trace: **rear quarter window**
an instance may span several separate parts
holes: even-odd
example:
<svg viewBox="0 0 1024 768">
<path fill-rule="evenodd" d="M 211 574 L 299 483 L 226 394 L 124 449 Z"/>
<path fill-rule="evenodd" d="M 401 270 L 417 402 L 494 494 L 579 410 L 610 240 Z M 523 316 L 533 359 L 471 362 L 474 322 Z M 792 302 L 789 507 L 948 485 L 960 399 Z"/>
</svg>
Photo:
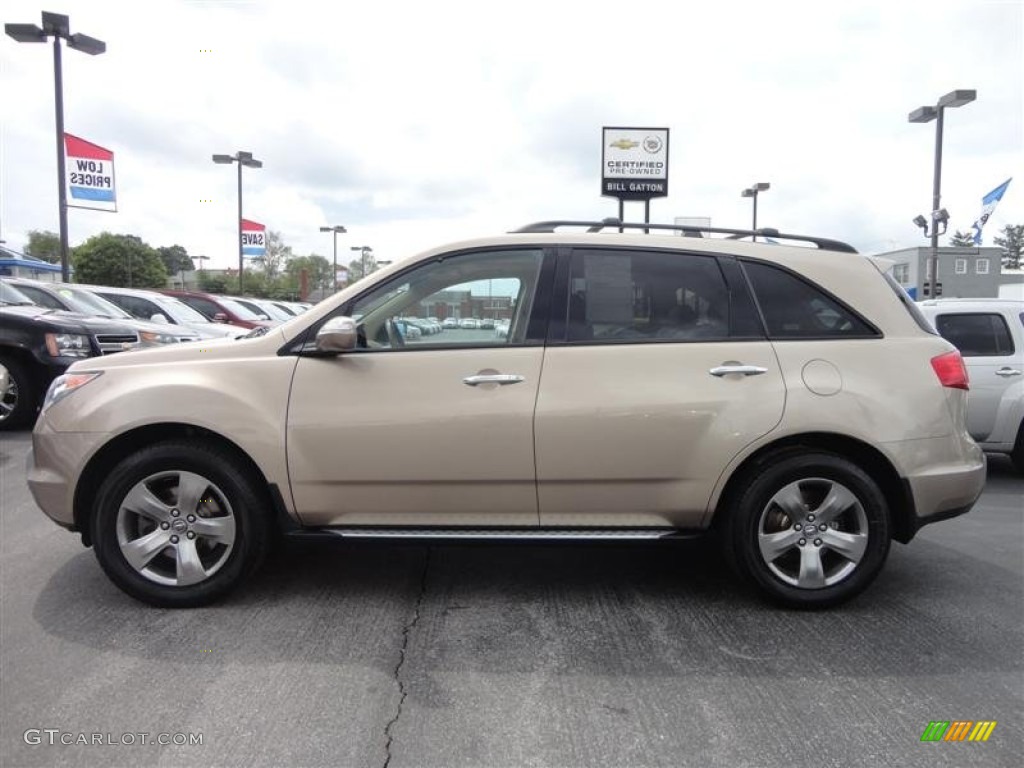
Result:
<svg viewBox="0 0 1024 768">
<path fill-rule="evenodd" d="M 882 335 L 865 320 L 822 289 L 801 277 L 782 268 L 753 261 L 744 261 L 743 265 L 764 319 L 770 339 L 874 338 Z"/>
</svg>

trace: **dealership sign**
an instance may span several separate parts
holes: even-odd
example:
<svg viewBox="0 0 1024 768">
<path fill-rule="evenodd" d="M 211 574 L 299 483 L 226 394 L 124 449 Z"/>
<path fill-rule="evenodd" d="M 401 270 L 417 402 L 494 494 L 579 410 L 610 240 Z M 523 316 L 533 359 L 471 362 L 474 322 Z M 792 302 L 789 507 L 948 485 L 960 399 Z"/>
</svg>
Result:
<svg viewBox="0 0 1024 768">
<path fill-rule="evenodd" d="M 64 133 L 65 155 L 65 183 L 69 206 L 109 211 L 117 211 L 114 173 L 114 152 L 70 134 Z"/>
<path fill-rule="evenodd" d="M 241 219 L 241 240 L 242 254 L 256 258 L 264 257 L 266 249 L 266 238 L 265 225 L 245 219 Z"/>
<path fill-rule="evenodd" d="M 665 128 L 640 128 L 604 127 L 602 135 L 602 195 L 627 200 L 647 200 L 668 195 L 668 162 L 669 130 Z"/>
</svg>

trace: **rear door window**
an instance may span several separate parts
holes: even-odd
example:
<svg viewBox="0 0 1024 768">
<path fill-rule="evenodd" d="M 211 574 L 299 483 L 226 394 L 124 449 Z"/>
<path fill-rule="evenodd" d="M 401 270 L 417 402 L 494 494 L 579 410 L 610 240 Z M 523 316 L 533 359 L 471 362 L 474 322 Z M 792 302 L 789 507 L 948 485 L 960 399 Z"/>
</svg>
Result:
<svg viewBox="0 0 1024 768">
<path fill-rule="evenodd" d="M 615 342 L 690 341 L 725 339 L 730 337 L 730 295 L 724 276 L 715 257 L 674 252 L 602 250 L 574 251 L 569 283 L 568 342 Z"/>
<path fill-rule="evenodd" d="M 997 313 L 958 313 L 938 315 L 936 325 L 940 334 L 956 346 L 963 356 L 977 357 L 990 356 L 1006 356 L 1014 353 L 1014 343 L 1004 316 Z"/>
</svg>

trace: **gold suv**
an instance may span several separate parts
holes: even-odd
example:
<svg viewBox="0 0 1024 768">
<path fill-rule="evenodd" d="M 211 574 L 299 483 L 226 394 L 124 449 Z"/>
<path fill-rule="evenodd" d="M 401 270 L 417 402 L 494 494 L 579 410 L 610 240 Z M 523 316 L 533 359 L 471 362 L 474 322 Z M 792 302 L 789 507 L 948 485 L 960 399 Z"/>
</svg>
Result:
<svg viewBox="0 0 1024 768">
<path fill-rule="evenodd" d="M 862 592 L 882 568 L 892 539 L 907 543 L 922 525 L 965 513 L 980 495 L 985 477 L 985 458 L 964 427 L 968 378 L 957 349 L 940 338 L 880 264 L 838 241 L 772 233 L 797 245 L 742 242 L 752 232 L 606 222 L 543 222 L 512 233 L 436 248 L 381 270 L 279 327 L 255 330 L 247 336 L 81 361 L 53 383 L 34 431 L 29 483 L 38 505 L 57 523 L 82 535 L 113 582 L 136 598 L 161 606 L 195 606 L 215 600 L 254 571 L 275 535 L 657 539 L 715 532 L 740 573 L 767 596 L 788 605 L 825 607 Z M 724 237 L 628 233 L 638 227 Z M 435 330 L 412 335 L 412 319 Z"/>
</svg>

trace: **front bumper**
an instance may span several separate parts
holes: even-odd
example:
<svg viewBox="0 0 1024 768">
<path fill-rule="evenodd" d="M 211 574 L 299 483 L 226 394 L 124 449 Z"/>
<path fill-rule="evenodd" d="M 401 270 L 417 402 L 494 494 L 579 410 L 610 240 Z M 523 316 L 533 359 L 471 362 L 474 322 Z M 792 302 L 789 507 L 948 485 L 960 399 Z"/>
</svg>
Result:
<svg viewBox="0 0 1024 768">
<path fill-rule="evenodd" d="M 104 435 L 95 433 L 57 433 L 46 423 L 45 416 L 40 418 L 33 433 L 33 448 L 27 459 L 27 477 L 29 488 L 37 504 L 47 516 L 63 527 L 75 531 L 74 506 L 75 484 L 86 462 L 103 439 Z"/>
</svg>

